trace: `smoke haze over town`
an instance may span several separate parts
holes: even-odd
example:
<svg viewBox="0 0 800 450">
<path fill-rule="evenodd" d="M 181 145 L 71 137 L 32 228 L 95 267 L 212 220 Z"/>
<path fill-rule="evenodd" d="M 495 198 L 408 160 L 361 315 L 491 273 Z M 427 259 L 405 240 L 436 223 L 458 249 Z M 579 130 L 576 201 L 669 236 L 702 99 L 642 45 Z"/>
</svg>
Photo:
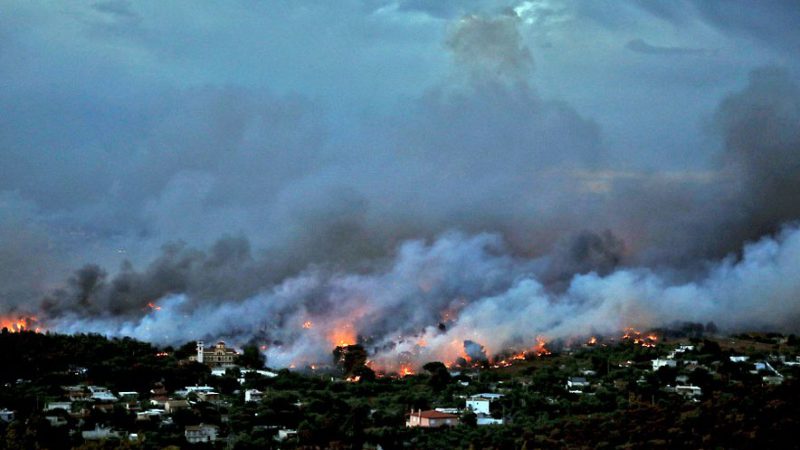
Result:
<svg viewBox="0 0 800 450">
<path fill-rule="evenodd" d="M 199 3 L 107 1 L 68 2 L 10 1 L 0 17 L 0 313 L 7 321 L 33 317 L 45 330 L 131 336 L 160 344 L 219 339 L 262 346 L 271 366 L 281 367 L 327 361 L 334 346 L 363 342 L 373 361 L 386 367 L 530 349 L 538 342 L 688 322 L 715 323 L 721 330 L 768 329 L 796 332 L 800 319 L 800 29 L 800 7 L 792 1 L 437 1 L 393 0 Z"/>
</svg>

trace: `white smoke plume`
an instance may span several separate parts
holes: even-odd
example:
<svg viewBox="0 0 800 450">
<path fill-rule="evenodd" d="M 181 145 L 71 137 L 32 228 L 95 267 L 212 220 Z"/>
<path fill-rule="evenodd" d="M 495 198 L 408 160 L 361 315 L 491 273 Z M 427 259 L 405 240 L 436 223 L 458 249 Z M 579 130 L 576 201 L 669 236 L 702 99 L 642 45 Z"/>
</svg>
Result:
<svg viewBox="0 0 800 450">
<path fill-rule="evenodd" d="M 63 316 L 53 322 L 53 329 L 66 332 L 95 331 L 110 335 L 125 335 L 163 344 L 179 344 L 191 339 L 225 338 L 235 343 L 255 342 L 265 345 L 269 363 L 276 366 L 328 363 L 333 346 L 361 341 L 381 368 L 394 368 L 405 362 L 417 365 L 433 360 L 452 362 L 463 354 L 465 340 L 482 345 L 490 357 L 509 350 L 527 350 L 534 346 L 537 338 L 552 339 L 615 333 L 627 327 L 657 327 L 679 321 L 714 322 L 728 332 L 748 327 L 795 330 L 800 315 L 800 228 L 788 227 L 775 238 L 765 238 L 745 246 L 741 259 L 727 258 L 715 263 L 697 281 L 681 282 L 647 268 L 624 268 L 602 276 L 593 272 L 573 277 L 564 293 L 553 293 L 537 280 L 534 272 L 541 261 L 517 259 L 508 254 L 499 235 L 447 234 L 429 244 L 419 241 L 405 242 L 387 270 L 369 275 L 309 271 L 242 301 L 201 305 L 187 309 L 186 295 L 167 296 L 154 302 L 160 308 L 134 320 L 104 319 Z"/>
</svg>

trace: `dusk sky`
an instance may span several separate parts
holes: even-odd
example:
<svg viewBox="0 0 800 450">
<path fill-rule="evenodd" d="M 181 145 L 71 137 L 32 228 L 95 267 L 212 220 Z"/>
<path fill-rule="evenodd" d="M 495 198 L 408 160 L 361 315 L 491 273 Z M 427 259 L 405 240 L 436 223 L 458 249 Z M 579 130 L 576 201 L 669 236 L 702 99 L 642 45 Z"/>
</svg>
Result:
<svg viewBox="0 0 800 450">
<path fill-rule="evenodd" d="M 575 275 L 613 276 L 628 267 L 651 271 L 667 286 L 713 279 L 719 264 L 737 264 L 745 245 L 776 234 L 800 217 L 800 7 L 796 1 L 573 1 L 569 0 L 495 1 L 405 0 L 279 1 L 5 1 L 0 12 L 0 301 L 5 313 L 137 318 L 146 302 L 184 294 L 194 304 L 232 304 L 275 293 L 280 286 L 314 272 L 383 277 L 396 272 L 408 245 L 472 247 L 505 274 L 494 280 L 483 264 L 464 269 L 459 295 L 449 291 L 437 305 L 445 308 L 456 295 L 476 303 L 518 289 L 520 277 L 534 279 L 557 296 L 575 286 Z M 389 327 L 374 310 L 365 327 Z M 790 285 L 776 301 L 800 294 Z M 477 288 L 469 274 L 490 279 Z M 407 319 L 420 328 L 436 321 Z M 306 302 L 302 314 L 318 314 Z"/>
</svg>

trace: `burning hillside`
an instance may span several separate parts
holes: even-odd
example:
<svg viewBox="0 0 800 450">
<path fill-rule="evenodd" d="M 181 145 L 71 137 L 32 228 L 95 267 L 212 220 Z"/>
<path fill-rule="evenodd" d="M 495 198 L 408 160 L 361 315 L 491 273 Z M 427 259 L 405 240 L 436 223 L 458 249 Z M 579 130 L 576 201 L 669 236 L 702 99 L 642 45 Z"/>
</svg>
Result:
<svg viewBox="0 0 800 450">
<path fill-rule="evenodd" d="M 703 278 L 689 282 L 673 280 L 647 269 L 621 269 L 603 277 L 593 273 L 575 276 L 564 290 L 553 290 L 537 280 L 534 260 L 513 258 L 497 235 L 446 234 L 430 244 L 414 241 L 401 245 L 395 257 L 370 274 L 351 274 L 318 269 L 308 271 L 245 299 L 202 304 L 190 294 L 167 295 L 152 301 L 153 307 L 137 308 L 137 315 L 82 316 L 68 313 L 36 315 L 50 329 L 63 332 L 93 331 L 111 335 L 129 335 L 156 343 L 179 344 L 195 339 L 224 339 L 232 343 L 259 342 L 272 366 L 283 367 L 327 363 L 332 347 L 361 343 L 376 366 L 397 372 L 403 363 L 415 368 L 431 360 L 458 366 L 514 360 L 548 352 L 549 342 L 572 339 L 595 344 L 612 335 L 648 348 L 659 343 L 659 337 L 644 330 L 679 321 L 714 322 L 724 331 L 752 323 L 751 309 L 762 304 L 763 286 L 769 285 L 783 292 L 800 292 L 800 264 L 795 264 L 795 255 L 800 255 L 800 230 L 788 229 L 776 239 L 766 239 L 745 247 L 741 261 L 723 260 Z M 793 302 L 774 302 L 757 317 L 777 329 L 796 326 Z M 9 329 L 32 329 L 32 322 L 7 319 Z"/>
<path fill-rule="evenodd" d="M 0 330 L 7 330 L 13 333 L 27 331 L 41 332 L 41 328 L 36 317 L 0 317 Z"/>
</svg>

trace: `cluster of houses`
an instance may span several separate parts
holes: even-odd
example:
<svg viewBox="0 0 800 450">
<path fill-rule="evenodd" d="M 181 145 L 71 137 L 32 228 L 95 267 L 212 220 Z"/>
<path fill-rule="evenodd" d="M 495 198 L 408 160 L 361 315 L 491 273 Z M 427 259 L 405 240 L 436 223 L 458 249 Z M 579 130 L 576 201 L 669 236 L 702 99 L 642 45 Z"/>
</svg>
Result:
<svg viewBox="0 0 800 450">
<path fill-rule="evenodd" d="M 62 386 L 63 394 L 61 399 L 45 403 L 43 407 L 43 415 L 53 428 L 66 426 L 72 421 L 77 422 L 77 429 L 82 428 L 83 421 L 90 416 L 92 410 L 110 412 L 119 406 L 136 415 L 136 422 L 147 422 L 156 421 L 162 426 L 173 425 L 172 416 L 182 410 L 189 410 L 198 400 L 221 404 L 219 395 L 209 386 L 189 386 L 170 395 L 162 385 L 158 384 L 150 390 L 148 399 L 140 401 L 139 392 L 121 391 L 115 394 L 105 387 L 89 385 Z M 139 439 L 138 434 L 116 429 L 105 424 L 97 424 L 94 429 L 80 431 L 82 438 L 87 441 L 111 439 L 127 439 L 135 441 Z M 201 424 L 196 426 L 186 426 L 185 435 L 188 442 L 204 442 L 216 440 L 218 428 L 214 425 Z"/>
<path fill-rule="evenodd" d="M 70 424 L 77 424 L 73 432 L 81 435 L 84 440 L 127 439 L 136 441 L 142 439 L 138 434 L 115 428 L 109 423 L 99 423 L 90 429 L 92 422 L 85 423 L 93 411 L 111 412 L 120 407 L 134 416 L 137 423 L 150 425 L 139 429 L 175 425 L 175 415 L 196 408 L 199 403 L 223 407 L 231 406 L 212 386 L 196 385 L 170 392 L 161 384 L 156 384 L 147 392 L 121 391 L 113 392 L 106 387 L 89 384 L 62 386 L 62 395 L 56 400 L 46 402 L 42 407 L 43 415 L 52 427 L 64 427 Z M 477 426 L 504 424 L 504 412 L 501 406 L 504 393 L 488 392 L 473 395 L 462 395 L 463 407 L 436 408 L 429 410 L 412 410 L 406 414 L 405 427 L 435 428 L 459 426 L 467 416 L 473 416 Z M 674 383 L 661 387 L 661 391 L 682 396 L 689 401 L 696 401 L 703 396 L 703 390 L 690 382 L 692 372 L 701 368 L 712 375 L 722 361 L 702 364 L 693 358 L 695 348 L 691 345 L 678 345 L 665 356 L 651 360 L 648 365 L 636 364 L 639 368 L 656 373 L 667 367 L 670 377 L 674 372 Z M 279 375 L 272 371 L 241 368 L 234 365 L 237 353 L 220 342 L 208 349 L 198 341 L 197 354 L 190 359 L 210 366 L 212 376 L 220 377 L 229 375 L 232 368 L 239 374 L 238 383 L 243 386 L 249 375 L 271 378 Z M 800 365 L 800 358 L 773 357 L 751 361 L 748 356 L 726 356 L 730 362 L 761 378 L 765 385 L 781 384 L 785 376 L 778 370 Z M 568 395 L 592 395 L 596 388 L 602 384 L 594 370 L 582 369 L 565 379 L 564 389 Z M 221 438 L 219 425 L 201 423 L 184 427 L 183 434 L 188 443 L 214 442 Z M 258 403 L 264 401 L 265 393 L 255 389 L 242 389 L 245 403 Z M 276 440 L 285 440 L 296 436 L 296 430 L 276 427 Z M 474 378 L 478 373 L 465 373 L 462 378 L 460 372 L 451 372 L 461 386 L 469 386 L 468 378 Z M 0 421 L 9 422 L 15 420 L 15 411 L 0 408 Z M 507 392 L 497 381 L 487 388 L 493 391 Z M 627 382 L 623 380 L 614 380 L 614 385 L 622 390 Z M 635 363 L 625 360 L 619 367 L 631 367 Z M 643 375 L 636 383 L 647 383 Z M 664 372 L 659 372 L 662 381 Z M 224 415 L 220 421 L 227 421 Z"/>
<path fill-rule="evenodd" d="M 219 393 L 210 386 L 191 385 L 170 393 L 162 384 L 158 383 L 147 392 L 123 391 L 113 392 L 106 387 L 88 384 L 69 386 L 62 386 L 62 395 L 56 399 L 43 404 L 42 414 L 52 427 L 64 427 L 74 423 L 73 433 L 79 433 L 84 440 L 89 441 L 115 439 L 136 441 L 142 438 L 138 434 L 115 428 L 109 423 L 98 423 L 91 429 L 85 429 L 86 420 L 91 416 L 93 411 L 111 412 L 120 407 L 135 416 L 136 423 L 150 423 L 159 427 L 174 425 L 173 416 L 181 411 L 193 409 L 201 401 L 217 406 L 229 406 Z M 197 343 L 197 353 L 189 359 L 208 365 L 211 369 L 211 376 L 224 376 L 227 370 L 234 368 L 238 369 L 240 374 L 239 383 L 244 384 L 246 375 L 253 373 L 266 377 L 276 377 L 276 373 L 266 370 L 257 370 L 238 368 L 235 364 L 238 353 L 221 341 L 208 350 L 201 341 Z M 184 428 L 185 440 L 190 443 L 213 442 L 218 439 L 219 427 L 213 424 L 188 425 Z M 245 391 L 245 400 L 249 402 L 260 402 L 264 393 L 252 389 Z M 15 418 L 15 411 L 0 408 L 0 420 L 11 423 Z"/>
<path fill-rule="evenodd" d="M 650 361 L 650 368 L 652 372 L 658 372 L 661 368 L 676 369 L 675 384 L 668 384 L 661 389 L 665 392 L 678 394 L 689 400 L 696 402 L 703 394 L 702 388 L 689 383 L 691 373 L 698 369 L 702 369 L 711 374 L 715 372 L 714 367 L 722 363 L 717 361 L 710 365 L 699 364 L 698 360 L 685 357 L 695 350 L 695 346 L 682 344 L 674 348 L 663 358 L 657 358 Z M 774 385 L 781 384 L 784 380 L 784 376 L 767 360 L 751 362 L 750 357 L 742 355 L 734 355 L 727 358 L 730 362 L 738 364 L 753 364 L 748 373 L 760 376 L 764 385 Z M 573 394 L 582 394 L 590 392 L 597 384 L 590 381 L 590 377 L 597 374 L 591 370 L 583 370 L 582 375 L 568 378 L 565 387 L 566 391 Z M 790 360 L 785 356 L 771 356 L 774 362 L 778 361 L 781 365 L 789 367 L 800 366 L 800 356 Z M 643 384 L 648 381 L 642 376 L 637 380 L 637 384 Z M 619 367 L 628 367 L 632 365 L 632 361 L 627 361 Z M 623 380 L 619 380 L 620 387 L 625 384 Z"/>
</svg>

